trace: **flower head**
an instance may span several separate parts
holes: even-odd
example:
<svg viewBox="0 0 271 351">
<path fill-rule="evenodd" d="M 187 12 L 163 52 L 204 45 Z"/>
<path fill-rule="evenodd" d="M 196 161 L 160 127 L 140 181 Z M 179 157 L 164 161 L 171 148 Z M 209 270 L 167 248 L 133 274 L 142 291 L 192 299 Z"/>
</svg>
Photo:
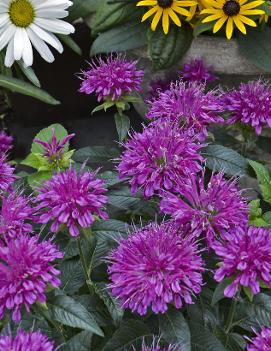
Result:
<svg viewBox="0 0 271 351">
<path fill-rule="evenodd" d="M 95 93 L 99 102 L 103 100 L 116 101 L 125 95 L 133 92 L 140 91 L 144 71 L 136 69 L 137 61 L 128 61 L 125 56 L 121 54 L 115 55 L 112 54 L 105 59 L 101 58 L 95 59 L 91 61 L 89 69 L 83 73 L 82 84 L 81 82 L 80 92 L 87 94 Z"/>
<path fill-rule="evenodd" d="M 13 65 L 14 61 L 18 61 L 22 60 L 27 67 L 33 65 L 33 53 L 32 44 L 46 62 L 54 62 L 54 57 L 46 43 L 54 47 L 58 52 L 63 53 L 63 47 L 57 36 L 52 33 L 67 35 L 74 32 L 74 27 L 70 24 L 59 19 L 68 16 L 67 8 L 72 5 L 72 2 L 67 0 L 38 1 L 32 0 L 3 0 L 0 5 L 0 49 L 7 47 L 5 61 L 5 65 L 9 67 Z"/>
<path fill-rule="evenodd" d="M 251 341 L 250 339 L 251 342 L 252 343 L 247 346 L 247 351 L 267 351 L 271 350 L 271 328 L 265 327 L 258 333 L 255 330 L 256 335 Z"/>
<path fill-rule="evenodd" d="M 12 148 L 13 137 L 8 135 L 3 129 L 1 132 L 0 130 L 0 154 L 6 153 L 8 151 Z"/>
<path fill-rule="evenodd" d="M 176 121 L 181 125 L 183 129 L 189 129 L 190 133 L 199 137 L 201 141 L 205 139 L 208 134 L 207 129 L 208 126 L 213 123 L 223 123 L 224 119 L 219 114 L 224 110 L 222 105 L 220 102 L 218 92 L 212 91 L 205 93 L 203 84 L 187 83 L 179 81 L 175 83 L 172 83 L 169 89 L 165 91 L 161 91 L 156 99 L 149 102 L 150 108 L 146 117 L 160 121 L 167 119 Z"/>
<path fill-rule="evenodd" d="M 44 335 L 39 332 L 26 332 L 22 330 L 18 330 L 15 337 L 9 336 L 0 336 L 0 351 L 9 351 L 7 350 L 16 351 L 54 351 L 54 343 L 49 340 L 47 336 Z"/>
<path fill-rule="evenodd" d="M 148 96 L 149 100 L 153 100 L 159 97 L 159 95 L 161 91 L 163 92 L 169 89 L 172 81 L 169 77 L 168 77 L 164 79 L 160 79 L 152 80 L 150 83 L 150 88 L 148 94 Z"/>
<path fill-rule="evenodd" d="M 262 0 L 257 0 L 250 2 L 247 0 L 205 0 L 208 4 L 207 8 L 202 10 L 200 14 L 207 14 L 208 16 L 201 21 L 204 23 L 216 21 L 213 28 L 213 34 L 220 30 L 222 26 L 226 23 L 226 35 L 227 39 L 231 39 L 234 28 L 234 24 L 238 29 L 238 30 L 244 34 L 246 34 L 245 24 L 253 27 L 257 26 L 256 22 L 250 18 L 256 15 L 262 15 L 266 12 L 258 7 L 265 2 Z"/>
<path fill-rule="evenodd" d="M 162 17 L 162 25 L 164 33 L 168 35 L 170 20 L 172 20 L 176 26 L 181 27 L 181 22 L 180 15 L 187 17 L 190 17 L 189 9 L 184 9 L 184 7 L 189 7 L 194 6 L 198 3 L 196 1 L 184 0 L 181 1 L 177 0 L 142 0 L 137 3 L 137 6 L 141 6 L 149 8 L 142 18 L 142 22 L 146 20 L 150 17 L 153 16 L 151 24 L 151 30 L 155 31 L 160 20 Z"/>
<path fill-rule="evenodd" d="M 29 223 L 33 218 L 33 210 L 30 204 L 30 199 L 22 195 L 16 194 L 15 192 L 11 192 L 7 197 L 2 197 L 2 205 L 0 209 L 0 237 L 2 236 L 6 239 L 13 239 L 20 235 L 25 233 L 29 233 L 33 231 L 33 226 Z"/>
<path fill-rule="evenodd" d="M 0 193 L 5 191 L 10 190 L 12 183 L 16 180 L 16 176 L 13 174 L 15 170 L 12 166 L 8 164 L 6 160 L 6 156 L 4 154 L 0 154 Z"/>
<path fill-rule="evenodd" d="M 184 302 L 188 304 L 193 304 L 192 296 L 201 292 L 202 281 L 203 263 L 196 243 L 182 232 L 174 223 L 165 223 L 160 225 L 153 223 L 141 229 L 137 230 L 126 239 L 121 241 L 117 249 L 112 252 L 110 258 L 111 263 L 108 269 L 111 282 L 110 287 L 114 296 L 118 298 L 125 309 L 129 309 L 142 315 L 147 313 L 148 308 L 151 308 L 154 313 L 165 313 L 171 303 L 178 309 L 182 307 Z"/>
<path fill-rule="evenodd" d="M 45 294 L 48 284 L 54 287 L 60 286 L 60 281 L 56 276 L 61 273 L 52 266 L 53 261 L 64 256 L 51 241 L 46 241 L 39 243 L 39 236 L 31 237 L 27 235 L 22 235 L 14 239 L 9 241 L 4 245 L 0 245 L 0 318 L 2 318 L 7 310 L 12 310 L 12 319 L 17 322 L 21 320 L 21 310 L 23 305 L 28 313 L 31 306 L 37 302 L 42 303 L 46 303 L 46 298 Z"/>
<path fill-rule="evenodd" d="M 182 179 L 187 177 L 187 175 L 201 170 L 200 162 L 203 160 L 198 150 L 203 146 L 193 141 L 189 134 L 168 122 L 164 122 L 144 128 L 143 133 L 134 133 L 128 141 L 124 145 L 124 149 L 118 169 L 121 180 L 129 176 L 132 192 L 136 192 L 138 188 L 142 189 L 145 197 L 150 197 L 164 189 L 169 190 L 174 188 L 175 179 Z"/>
<path fill-rule="evenodd" d="M 86 228 L 90 227 L 95 220 L 96 216 L 107 220 L 107 215 L 103 208 L 107 202 L 107 197 L 103 195 L 106 191 L 103 181 L 95 178 L 97 174 L 89 171 L 77 173 L 75 169 L 71 168 L 64 172 L 56 174 L 49 180 L 44 183 L 38 190 L 39 194 L 35 200 L 37 204 L 36 210 L 40 213 L 38 222 L 43 223 L 53 222 L 51 226 L 52 232 L 57 232 L 61 223 L 67 226 L 72 236 L 79 236 L 79 227 Z"/>
<path fill-rule="evenodd" d="M 228 122 L 231 123 L 240 122 L 246 125 L 253 127 L 258 135 L 262 133 L 262 128 L 266 126 L 271 127 L 271 88 L 269 84 L 265 82 L 259 80 L 257 81 L 251 81 L 247 83 L 241 83 L 239 89 L 226 93 L 223 99 L 225 110 L 227 110 L 232 114 Z"/>
<path fill-rule="evenodd" d="M 260 293 L 260 283 L 262 282 L 271 287 L 271 229 L 252 227 L 238 227 L 225 233 L 224 233 L 221 241 L 216 241 L 212 246 L 218 257 L 222 259 L 220 267 L 216 272 L 214 278 L 219 282 L 223 280 L 226 277 L 232 278 L 232 283 L 228 285 L 224 291 L 225 296 L 232 298 L 234 296 L 240 286 L 250 289 L 253 295 Z"/>
<path fill-rule="evenodd" d="M 208 83 L 213 81 L 217 79 L 217 77 L 213 74 L 212 69 L 212 68 L 206 65 L 203 59 L 198 58 L 192 60 L 188 63 L 184 64 L 182 69 L 180 72 L 181 77 L 184 81 L 202 83 Z"/>
<path fill-rule="evenodd" d="M 195 233 L 199 235 L 204 234 L 209 244 L 213 242 L 214 238 L 219 235 L 222 231 L 241 226 L 247 223 L 249 210 L 246 202 L 237 188 L 236 184 L 236 180 L 226 180 L 222 173 L 212 175 L 207 185 L 204 183 L 204 172 L 200 175 L 190 175 L 186 182 L 181 184 L 176 189 L 175 194 L 164 192 L 160 207 L 163 212 L 170 215 L 179 223 L 183 225 L 189 224 Z"/>
</svg>

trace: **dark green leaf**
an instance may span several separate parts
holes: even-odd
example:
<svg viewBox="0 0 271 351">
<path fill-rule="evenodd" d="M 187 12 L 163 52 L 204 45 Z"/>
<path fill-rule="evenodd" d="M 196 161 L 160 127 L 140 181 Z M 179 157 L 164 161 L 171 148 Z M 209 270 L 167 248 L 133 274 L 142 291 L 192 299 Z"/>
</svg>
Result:
<svg viewBox="0 0 271 351">
<path fill-rule="evenodd" d="M 227 174 L 233 176 L 240 176 L 246 174 L 248 164 L 246 159 L 235 151 L 229 148 L 219 145 L 210 145 L 202 150 L 203 155 L 207 160 L 207 167 L 212 170 L 225 172 Z"/>
<path fill-rule="evenodd" d="M 168 34 L 166 36 L 163 32 L 162 27 L 154 31 L 149 30 L 148 39 L 148 43 L 149 53 L 156 69 L 163 69 L 171 66 L 179 62 L 188 50 L 191 44 L 193 39 L 193 35 L 192 31 L 189 26 L 184 25 L 180 28 L 176 26 L 171 26 Z"/>
<path fill-rule="evenodd" d="M 67 35 L 62 35 L 60 34 L 58 35 L 62 42 L 73 51 L 80 56 L 82 55 L 82 51 L 78 44 L 73 40 L 71 36 Z"/>
<path fill-rule="evenodd" d="M 212 29 L 214 24 L 212 23 L 214 22 L 204 23 L 200 22 L 202 21 L 198 21 L 198 22 L 195 26 L 193 31 L 194 37 L 196 37 L 206 31 L 208 31 Z"/>
<path fill-rule="evenodd" d="M 99 1 L 95 0 L 73 0 L 73 5 L 70 9 L 69 14 L 69 20 L 72 21 L 76 20 L 80 18 L 84 18 L 88 16 L 96 11 L 99 5 Z"/>
<path fill-rule="evenodd" d="M 20 61 L 18 61 L 18 65 L 25 76 L 29 81 L 37 87 L 40 88 L 41 86 L 39 80 L 34 71 L 31 67 L 25 67 L 25 65 Z"/>
<path fill-rule="evenodd" d="M 118 157 L 119 157 L 120 154 L 118 149 L 114 148 L 110 148 L 102 146 L 96 146 L 92 147 L 87 147 L 77 150 L 74 154 L 73 159 L 77 162 L 79 162 L 84 163 L 82 162 L 88 161 L 88 163 L 100 163 L 107 162 Z"/>
<path fill-rule="evenodd" d="M 123 114 L 116 113 L 114 116 L 116 128 L 118 133 L 120 143 L 121 142 L 127 137 L 127 136 L 130 126 L 130 121 L 129 117 Z"/>
<path fill-rule="evenodd" d="M 85 283 L 85 278 L 83 270 L 81 264 L 80 260 L 76 259 L 71 259 L 73 260 L 65 260 L 60 264 L 59 268 L 61 272 L 61 289 L 67 294 L 73 294 L 79 290 Z"/>
<path fill-rule="evenodd" d="M 271 203 L 271 176 L 267 168 L 261 164 L 255 161 L 249 160 L 249 163 L 255 172 L 257 177 L 263 198 L 266 202 Z"/>
<path fill-rule="evenodd" d="M 196 322 L 197 321 L 192 321 L 190 325 L 191 337 L 192 351 L 228 351 L 223 345 L 217 337 L 209 330 L 204 328 L 205 327 L 201 324 Z"/>
<path fill-rule="evenodd" d="M 92 336 L 94 335 L 90 332 L 86 331 L 82 331 L 82 332 L 76 335 L 69 340 L 66 344 L 59 348 L 61 349 L 58 350 L 65 351 L 89 351 L 91 348 Z"/>
<path fill-rule="evenodd" d="M 225 298 L 224 293 L 225 288 L 232 283 L 233 279 L 229 278 L 227 278 L 225 279 L 217 285 L 215 290 L 213 294 L 211 305 L 213 306 L 217 303 L 224 298 Z"/>
</svg>

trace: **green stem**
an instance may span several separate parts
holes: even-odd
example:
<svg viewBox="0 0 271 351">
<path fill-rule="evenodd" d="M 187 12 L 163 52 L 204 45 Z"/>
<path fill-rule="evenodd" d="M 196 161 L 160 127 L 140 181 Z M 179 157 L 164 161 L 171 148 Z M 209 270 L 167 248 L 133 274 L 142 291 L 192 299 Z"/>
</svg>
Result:
<svg viewBox="0 0 271 351">
<path fill-rule="evenodd" d="M 77 243 L 79 254 L 83 269 L 87 285 L 91 295 L 92 295 L 94 291 L 92 282 L 91 281 L 91 273 L 88 269 L 86 260 L 84 254 L 82 246 L 81 238 L 80 235 L 77 239 Z"/>
<path fill-rule="evenodd" d="M 225 332 L 228 333 L 232 329 L 232 325 L 233 323 L 234 317 L 236 310 L 238 299 L 239 298 L 235 298 L 237 297 L 233 298 L 231 304 L 230 309 L 225 326 Z"/>
</svg>

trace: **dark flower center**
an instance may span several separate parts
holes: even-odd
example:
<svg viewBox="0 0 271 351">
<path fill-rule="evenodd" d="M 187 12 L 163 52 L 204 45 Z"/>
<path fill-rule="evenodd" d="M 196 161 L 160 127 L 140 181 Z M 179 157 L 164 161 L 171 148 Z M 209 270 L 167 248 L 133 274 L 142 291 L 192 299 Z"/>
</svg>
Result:
<svg viewBox="0 0 271 351">
<path fill-rule="evenodd" d="M 229 0 L 224 4 L 223 9 L 224 13 L 228 16 L 233 16 L 237 15 L 240 11 L 240 6 L 239 2 L 238 2 L 234 0 Z"/>
<path fill-rule="evenodd" d="M 171 7 L 172 3 L 173 5 L 173 0 L 157 0 L 158 5 L 163 8 L 166 8 Z"/>
</svg>

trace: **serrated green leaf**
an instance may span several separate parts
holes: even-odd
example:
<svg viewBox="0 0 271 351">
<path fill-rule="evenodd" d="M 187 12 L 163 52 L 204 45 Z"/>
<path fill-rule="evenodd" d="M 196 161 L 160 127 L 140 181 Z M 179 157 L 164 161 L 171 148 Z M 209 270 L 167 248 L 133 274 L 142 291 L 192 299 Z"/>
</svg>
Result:
<svg viewBox="0 0 271 351">
<path fill-rule="evenodd" d="M 116 113 L 114 116 L 117 132 L 119 137 L 119 141 L 121 142 L 125 139 L 126 139 L 130 126 L 130 121 L 129 117 L 123 114 Z"/>
<path fill-rule="evenodd" d="M 88 161 L 88 163 L 102 163 L 107 162 L 118 157 L 119 157 L 120 153 L 118 149 L 114 148 L 110 148 L 102 146 L 96 146 L 92 147 L 86 147 L 78 150 L 74 153 L 73 157 L 74 161 L 82 163 Z"/>
<path fill-rule="evenodd" d="M 91 344 L 93 335 L 91 332 L 85 331 L 80 332 L 82 333 L 77 334 L 73 337 L 58 350 L 63 351 L 89 351 L 91 348 Z"/>
<path fill-rule="evenodd" d="M 41 186 L 45 181 L 50 179 L 52 177 L 53 173 L 50 171 L 43 171 L 35 173 L 34 173 L 30 175 L 27 177 L 28 183 L 31 187 L 31 188 L 35 189 Z"/>
<path fill-rule="evenodd" d="M 46 162 L 45 161 L 43 157 L 39 154 L 30 153 L 23 161 L 21 161 L 22 166 L 23 165 L 28 166 L 38 170 L 40 167 L 44 166 Z"/>
<path fill-rule="evenodd" d="M 249 163 L 255 172 L 257 177 L 263 198 L 266 202 L 271 203 L 271 177 L 269 172 L 267 168 L 261 164 L 255 161 L 249 160 Z"/>
<path fill-rule="evenodd" d="M 69 21 L 71 21 L 71 22 L 80 18 L 84 18 L 88 16 L 96 11 L 99 5 L 99 2 L 96 0 L 73 0 L 73 5 L 69 10 Z"/>
<path fill-rule="evenodd" d="M 234 278 L 226 278 L 218 284 L 217 285 L 215 290 L 213 294 L 211 305 L 213 306 L 218 303 L 218 302 L 224 298 L 225 298 L 224 291 L 226 287 L 232 283 L 233 279 Z"/>
<path fill-rule="evenodd" d="M 69 295 L 73 294 L 79 290 L 85 283 L 85 278 L 84 274 L 80 260 L 76 259 L 73 259 L 69 260 L 63 260 L 59 266 L 60 272 L 61 270 L 61 287 L 62 291 Z"/>
<path fill-rule="evenodd" d="M 198 323 L 195 321 L 191 321 L 190 325 L 191 337 L 192 351 L 227 351 L 219 339 L 209 330 L 205 328 L 202 324 Z"/>
</svg>

